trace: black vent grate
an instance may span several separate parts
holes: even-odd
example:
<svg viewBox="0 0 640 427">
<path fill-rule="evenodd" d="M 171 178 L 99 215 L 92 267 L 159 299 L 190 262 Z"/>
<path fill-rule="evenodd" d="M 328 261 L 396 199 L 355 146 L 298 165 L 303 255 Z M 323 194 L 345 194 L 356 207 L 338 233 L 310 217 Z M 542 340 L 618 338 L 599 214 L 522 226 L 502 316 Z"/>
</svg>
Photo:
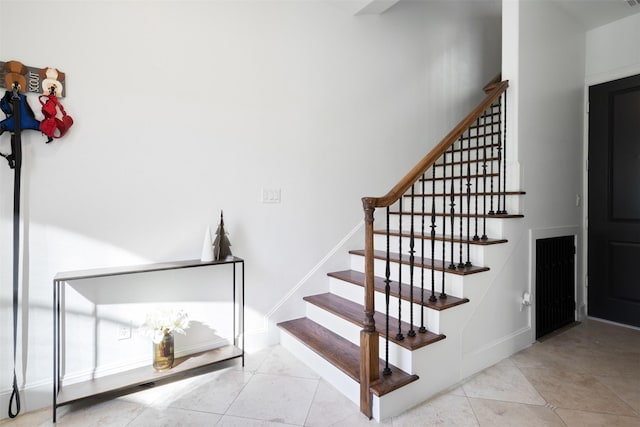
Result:
<svg viewBox="0 0 640 427">
<path fill-rule="evenodd" d="M 572 322 L 575 320 L 575 294 L 574 290 L 575 276 L 575 251 L 574 236 L 563 236 L 536 240 L 536 339 Z"/>
</svg>

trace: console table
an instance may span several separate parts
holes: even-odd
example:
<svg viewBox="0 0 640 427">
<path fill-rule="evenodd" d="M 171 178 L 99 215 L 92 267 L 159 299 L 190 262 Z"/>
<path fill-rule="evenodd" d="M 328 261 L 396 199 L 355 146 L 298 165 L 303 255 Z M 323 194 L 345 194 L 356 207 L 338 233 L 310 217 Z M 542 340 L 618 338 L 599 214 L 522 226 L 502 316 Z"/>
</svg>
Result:
<svg viewBox="0 0 640 427">
<path fill-rule="evenodd" d="M 89 397 L 121 392 L 141 385 L 163 380 L 177 379 L 202 373 L 202 369 L 196 372 L 196 369 L 214 365 L 218 363 L 238 358 L 242 358 L 242 367 L 244 363 L 244 260 L 236 257 L 229 257 L 224 260 L 205 262 L 194 260 L 169 262 L 123 267 L 115 267 L 58 273 L 53 280 L 53 341 L 54 345 L 53 370 L 53 422 L 56 422 L 57 408 Z M 62 288 L 65 283 L 79 280 L 163 271 L 204 267 L 226 266 L 230 266 L 232 270 L 233 294 L 233 344 L 175 359 L 173 368 L 163 371 L 155 371 L 151 365 L 68 385 L 62 384 L 61 367 L 64 348 L 61 338 L 61 322 L 63 314 L 61 308 Z M 241 293 L 237 299 L 238 288 Z M 240 325 L 236 325 L 238 317 Z M 236 271 L 239 267 L 240 274 Z"/>
</svg>

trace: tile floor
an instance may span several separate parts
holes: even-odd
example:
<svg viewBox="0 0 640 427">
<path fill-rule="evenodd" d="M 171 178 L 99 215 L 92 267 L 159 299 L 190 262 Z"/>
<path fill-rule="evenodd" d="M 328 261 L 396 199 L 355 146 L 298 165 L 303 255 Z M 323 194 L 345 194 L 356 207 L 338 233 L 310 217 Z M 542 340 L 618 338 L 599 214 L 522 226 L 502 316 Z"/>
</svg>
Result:
<svg viewBox="0 0 640 427">
<path fill-rule="evenodd" d="M 640 426 L 640 331 L 592 320 L 559 332 L 468 379 L 463 383 L 403 414 L 379 423 L 385 426 L 564 426 Z M 130 427 L 161 426 L 369 426 L 377 425 L 360 414 L 358 408 L 279 345 L 247 357 L 245 368 L 235 366 L 170 384 L 159 386 L 111 400 L 95 400 L 59 408 L 59 426 L 126 426 Z M 20 415 L 17 419 L 0 421 L 1 427 L 34 426 L 52 426 L 50 408 Z"/>
</svg>

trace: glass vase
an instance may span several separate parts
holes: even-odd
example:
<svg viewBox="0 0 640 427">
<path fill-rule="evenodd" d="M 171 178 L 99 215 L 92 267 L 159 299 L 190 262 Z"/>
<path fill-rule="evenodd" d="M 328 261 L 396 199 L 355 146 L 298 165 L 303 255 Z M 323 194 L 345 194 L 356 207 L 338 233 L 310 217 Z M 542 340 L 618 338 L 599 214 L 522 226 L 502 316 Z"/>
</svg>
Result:
<svg viewBox="0 0 640 427">
<path fill-rule="evenodd" d="M 158 343 L 153 343 L 153 368 L 158 371 L 169 369 L 173 366 L 174 360 L 174 337 L 172 333 L 164 332 L 163 339 Z"/>
</svg>

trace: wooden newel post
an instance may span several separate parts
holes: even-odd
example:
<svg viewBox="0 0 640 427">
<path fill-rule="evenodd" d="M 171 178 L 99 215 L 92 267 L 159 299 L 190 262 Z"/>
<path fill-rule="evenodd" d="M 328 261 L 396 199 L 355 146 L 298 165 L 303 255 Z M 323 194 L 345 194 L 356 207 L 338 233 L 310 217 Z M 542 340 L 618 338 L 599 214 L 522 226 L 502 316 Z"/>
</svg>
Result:
<svg viewBox="0 0 640 427">
<path fill-rule="evenodd" d="M 375 205 L 375 199 L 369 198 L 362 198 L 365 217 L 365 297 L 364 306 L 365 310 L 364 327 L 360 335 L 360 411 L 368 417 L 372 419 L 372 394 L 370 390 L 370 385 L 379 379 L 379 335 L 375 327 L 374 314 L 375 310 L 374 297 L 374 261 L 373 228 Z"/>
</svg>

